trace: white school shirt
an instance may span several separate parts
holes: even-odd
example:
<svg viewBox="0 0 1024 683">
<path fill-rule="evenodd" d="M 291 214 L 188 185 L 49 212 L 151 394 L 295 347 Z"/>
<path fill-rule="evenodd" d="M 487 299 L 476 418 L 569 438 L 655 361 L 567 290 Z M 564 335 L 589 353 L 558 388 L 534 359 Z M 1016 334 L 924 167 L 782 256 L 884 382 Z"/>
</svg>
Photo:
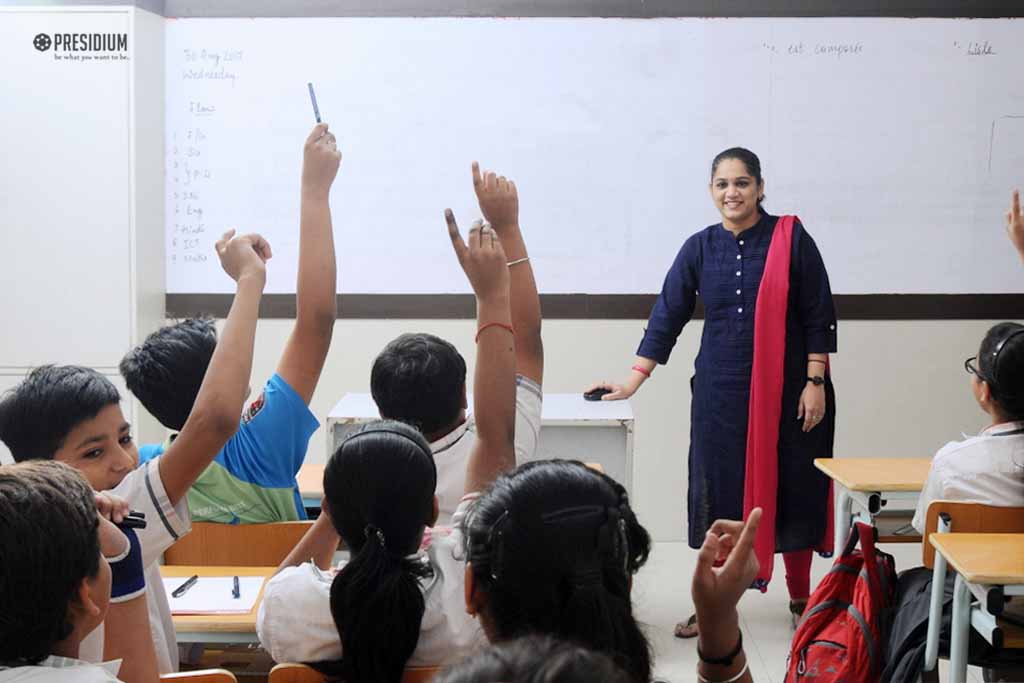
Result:
<svg viewBox="0 0 1024 683">
<path fill-rule="evenodd" d="M 11 668 L 0 668 L 0 683 L 119 683 L 117 676 L 122 660 L 100 664 L 91 664 L 79 659 L 51 656 L 34 665 Z"/>
<path fill-rule="evenodd" d="M 340 660 L 342 656 L 342 645 L 330 608 L 330 592 L 334 572 L 323 572 L 311 562 L 283 570 L 267 582 L 257 618 L 257 631 L 261 644 L 276 662 L 311 662 Z M 435 528 L 426 556 L 434 572 L 433 577 L 421 581 L 425 606 L 418 643 L 409 661 L 408 666 L 441 666 L 460 660 L 488 641 L 476 620 L 466 613 L 464 598 L 465 555 L 461 531 L 457 528 L 443 532 Z M 454 515 L 457 526 L 478 496 L 467 495 Z"/>
<path fill-rule="evenodd" d="M 179 666 L 177 642 L 171 612 L 159 569 L 158 561 L 163 553 L 181 537 L 191 531 L 191 521 L 186 496 L 182 497 L 176 506 L 172 506 L 167 496 L 159 471 L 159 457 L 132 471 L 110 492 L 127 500 L 130 507 L 145 514 L 147 525 L 145 529 L 136 529 L 142 550 L 150 628 L 156 652 L 158 668 L 161 674 L 176 672 Z M 103 654 L 103 624 L 81 642 L 80 657 L 91 662 L 101 662 Z"/>
<path fill-rule="evenodd" d="M 925 485 L 920 496 L 912 524 L 919 533 L 924 534 L 928 505 L 935 500 L 971 501 L 996 506 L 1024 506 L 1024 422 L 1011 422 L 992 426 L 984 430 L 977 436 L 946 444 L 934 457 Z"/>
<path fill-rule="evenodd" d="M 465 492 L 466 470 L 470 454 L 477 438 L 475 416 L 471 415 L 467 421 L 447 435 L 431 443 L 437 470 L 437 481 L 436 494 L 439 500 L 440 515 L 437 524 L 441 526 L 451 526 L 453 515 Z M 517 465 L 535 459 L 541 425 L 542 393 L 540 385 L 528 378 L 518 374 L 517 378 L 515 434 L 514 443 Z"/>
</svg>

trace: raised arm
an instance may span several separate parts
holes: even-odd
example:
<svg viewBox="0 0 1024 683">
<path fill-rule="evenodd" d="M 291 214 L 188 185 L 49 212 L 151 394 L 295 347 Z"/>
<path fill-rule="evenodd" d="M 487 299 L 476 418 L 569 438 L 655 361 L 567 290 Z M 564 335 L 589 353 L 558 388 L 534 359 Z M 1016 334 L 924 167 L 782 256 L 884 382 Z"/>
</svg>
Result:
<svg viewBox="0 0 1024 683">
<path fill-rule="evenodd" d="M 1012 195 L 1011 206 L 1006 216 L 1007 222 L 1007 232 L 1010 239 L 1021 258 L 1024 262 L 1024 214 L 1021 209 L 1020 196 L 1019 190 L 1015 190 Z"/>
<path fill-rule="evenodd" d="M 248 394 L 258 310 L 266 278 L 265 261 L 271 257 L 270 245 L 259 235 L 246 235 L 235 237 L 232 229 L 217 242 L 216 249 L 223 268 L 237 284 L 236 293 L 220 339 L 215 349 L 193 408 L 179 435 L 159 460 L 159 471 L 166 492 L 171 504 L 175 506 L 238 428 L 244 400 Z"/>
<path fill-rule="evenodd" d="M 475 221 L 470 231 L 468 247 L 463 241 L 451 210 L 445 212 L 450 237 L 457 257 L 474 291 L 477 301 L 477 354 L 473 391 L 477 437 L 467 465 L 466 493 L 482 492 L 500 473 L 515 468 L 514 434 L 515 430 L 516 372 L 515 336 L 512 331 L 509 286 L 509 270 L 501 243 L 491 226 Z"/>
<path fill-rule="evenodd" d="M 275 575 L 288 567 L 297 566 L 311 560 L 320 570 L 327 570 L 331 568 L 333 556 L 340 544 L 340 536 L 334 527 L 324 500 L 321 504 L 321 514 L 288 555 L 277 568 Z"/>
<path fill-rule="evenodd" d="M 336 302 L 336 261 L 331 214 L 329 204 L 329 193 L 341 162 L 341 154 L 337 149 L 335 136 L 329 132 L 326 122 L 316 125 L 305 142 L 300 207 L 300 243 L 298 267 L 295 325 L 279 361 L 277 373 L 307 404 L 311 401 L 327 356 L 337 315 Z"/>
<path fill-rule="evenodd" d="M 543 347 L 541 334 L 542 316 L 537 286 L 519 223 L 519 207 L 517 187 L 513 181 L 489 171 L 482 174 L 478 163 L 474 161 L 472 165 L 472 175 L 474 187 L 482 213 L 497 234 L 509 263 L 510 281 L 511 316 L 516 338 L 516 371 L 541 386 L 543 377 Z"/>
</svg>

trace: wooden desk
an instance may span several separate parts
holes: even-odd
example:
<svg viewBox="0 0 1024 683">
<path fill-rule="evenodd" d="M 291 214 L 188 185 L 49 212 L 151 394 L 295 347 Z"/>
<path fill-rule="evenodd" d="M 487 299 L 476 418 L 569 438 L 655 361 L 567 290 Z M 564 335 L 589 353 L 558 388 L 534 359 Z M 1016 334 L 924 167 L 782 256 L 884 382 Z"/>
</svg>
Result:
<svg viewBox="0 0 1024 683">
<path fill-rule="evenodd" d="M 581 393 L 565 394 L 544 393 L 540 434 L 535 459 L 576 459 L 599 463 L 607 474 L 622 484 L 632 495 L 633 469 L 633 440 L 634 418 L 629 401 L 588 402 L 584 400 Z M 347 435 L 366 422 L 380 419 L 378 410 L 370 394 L 351 393 L 345 395 L 328 414 L 326 426 L 328 432 L 327 447 L 328 459 Z M 472 407 L 472 395 L 466 398 Z"/>
<path fill-rule="evenodd" d="M 966 683 L 969 633 L 972 626 L 991 643 L 1004 638 L 1003 629 L 997 618 L 1004 604 L 1004 596 L 1024 596 L 1024 534 L 950 533 L 932 533 L 928 541 L 956 572 L 953 600 L 950 649 L 950 678 L 953 683 Z M 972 595 L 977 598 L 977 604 L 972 604 Z"/>
<path fill-rule="evenodd" d="M 263 587 L 251 611 L 245 614 L 172 615 L 178 642 L 183 644 L 192 643 L 219 643 L 240 644 L 249 643 L 258 644 L 259 640 L 256 633 L 256 622 L 258 609 L 262 600 Z M 276 572 L 276 567 L 184 566 L 160 566 L 161 576 L 168 578 L 187 578 L 195 574 L 201 576 L 261 576 L 269 578 Z"/>
<path fill-rule="evenodd" d="M 835 552 L 840 552 L 844 545 L 849 531 L 856 519 L 873 524 L 874 518 L 889 501 L 899 501 L 902 507 L 914 508 L 926 480 L 931 463 L 931 458 L 819 458 L 814 461 L 815 466 L 833 480 L 836 492 L 834 534 Z M 915 535 L 906 537 L 916 543 L 921 538 Z M 854 513 L 854 505 L 859 509 Z"/>
</svg>

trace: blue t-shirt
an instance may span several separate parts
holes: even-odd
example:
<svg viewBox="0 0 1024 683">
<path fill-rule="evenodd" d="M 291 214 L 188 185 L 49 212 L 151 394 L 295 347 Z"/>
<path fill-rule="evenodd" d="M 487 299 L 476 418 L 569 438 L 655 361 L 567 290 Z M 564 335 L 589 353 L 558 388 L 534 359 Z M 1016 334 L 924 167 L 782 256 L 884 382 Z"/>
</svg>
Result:
<svg viewBox="0 0 1024 683">
<path fill-rule="evenodd" d="M 301 397 L 278 375 L 274 374 L 267 382 L 262 393 L 251 403 L 242 415 L 239 429 L 188 491 L 188 502 L 193 521 L 229 523 L 264 523 L 307 519 L 295 476 L 304 460 L 310 438 L 320 424 Z M 169 443 L 140 446 L 140 464 L 159 456 Z"/>
</svg>

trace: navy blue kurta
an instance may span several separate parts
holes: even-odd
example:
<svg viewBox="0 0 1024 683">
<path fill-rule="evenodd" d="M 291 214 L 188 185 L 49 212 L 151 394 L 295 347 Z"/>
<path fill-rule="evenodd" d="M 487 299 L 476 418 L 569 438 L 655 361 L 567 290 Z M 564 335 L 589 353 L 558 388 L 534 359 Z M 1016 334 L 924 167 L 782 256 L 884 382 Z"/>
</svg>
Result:
<svg viewBox="0 0 1024 683">
<path fill-rule="evenodd" d="M 698 293 L 706 309 L 703 333 L 691 386 L 692 391 L 688 506 L 690 547 L 700 548 L 709 527 L 717 519 L 742 519 L 749 401 L 753 351 L 755 305 L 777 217 L 763 214 L 756 225 L 735 237 L 719 223 L 690 236 L 678 253 L 652 311 L 638 355 L 665 364 L 684 325 L 691 319 Z M 805 434 L 797 414 L 800 396 L 807 382 L 807 354 L 836 352 L 836 317 L 827 273 L 816 244 L 798 221 L 793 229 L 779 445 L 776 550 L 784 552 L 816 547 L 825 535 L 830 481 L 812 465 L 815 458 L 832 456 L 835 419 L 835 400 L 831 381 L 826 384 L 826 415 L 817 427 Z"/>
</svg>

